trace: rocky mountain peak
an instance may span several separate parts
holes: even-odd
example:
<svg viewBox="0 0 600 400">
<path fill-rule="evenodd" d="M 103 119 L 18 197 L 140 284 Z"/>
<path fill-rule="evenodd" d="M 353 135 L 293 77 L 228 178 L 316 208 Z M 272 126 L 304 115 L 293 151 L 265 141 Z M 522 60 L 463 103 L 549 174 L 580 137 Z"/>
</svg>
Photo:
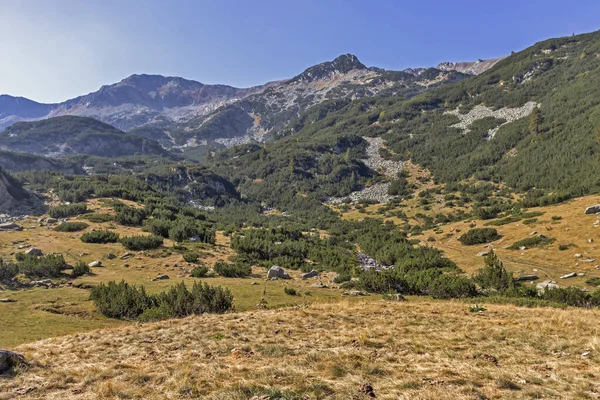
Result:
<svg viewBox="0 0 600 400">
<path fill-rule="evenodd" d="M 303 81 L 312 82 L 312 81 L 325 79 L 334 74 L 346 74 L 354 70 L 364 70 L 368 69 L 365 65 L 361 63 L 355 55 L 351 54 L 345 54 L 339 56 L 332 61 L 329 61 L 318 64 L 307 69 L 304 72 L 292 79 L 292 81 Z"/>
</svg>

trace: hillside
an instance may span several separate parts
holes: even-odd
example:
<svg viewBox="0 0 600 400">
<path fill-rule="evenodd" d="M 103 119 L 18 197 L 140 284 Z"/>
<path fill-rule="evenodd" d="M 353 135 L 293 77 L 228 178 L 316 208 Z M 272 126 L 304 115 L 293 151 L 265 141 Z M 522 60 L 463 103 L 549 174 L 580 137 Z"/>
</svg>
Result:
<svg viewBox="0 0 600 400">
<path fill-rule="evenodd" d="M 383 157 L 402 162 L 410 161 L 431 171 L 436 182 L 455 186 L 470 179 L 505 184 L 514 192 L 526 194 L 526 206 L 542 205 L 597 191 L 600 169 L 598 130 L 600 126 L 600 96 L 597 90 L 600 77 L 600 31 L 588 34 L 544 41 L 503 59 L 482 74 L 464 79 L 459 82 L 434 88 L 408 99 L 401 96 L 379 95 L 350 102 L 329 100 L 311 108 L 292 121 L 283 131 L 284 135 L 294 134 L 293 138 L 285 138 L 266 145 L 262 151 L 248 146 L 246 154 L 236 158 L 228 157 L 234 152 L 227 152 L 217 159 L 216 168 L 224 175 L 241 182 L 242 191 L 279 207 L 287 196 L 271 196 L 275 191 L 306 193 L 320 203 L 331 197 L 343 197 L 366 186 L 372 186 L 382 179 L 392 180 L 373 170 L 365 170 L 367 138 L 378 137 L 383 139 Z M 290 164 L 292 159 L 298 167 L 291 176 L 282 177 L 282 166 Z M 335 144 L 353 142 L 352 148 Z"/>
<path fill-rule="evenodd" d="M 22 214 L 41 213 L 43 210 L 43 205 L 41 200 L 23 188 L 19 182 L 7 172 L 0 168 L 0 214 L 18 215 Z"/>
<path fill-rule="evenodd" d="M 323 304 L 310 304 L 290 309 L 197 317 L 176 321 L 96 331 L 46 340 L 18 347 L 33 365 L 9 381 L 0 381 L 0 396 L 24 399 L 48 398 L 75 399 L 106 398 L 139 398 L 272 399 L 276 398 L 387 399 L 405 398 L 424 399 L 471 399 L 475 398 L 524 399 L 594 398 L 600 389 L 595 378 L 600 374 L 595 316 L 587 310 L 527 309 L 489 304 L 482 313 L 470 313 L 465 302 L 418 301 L 411 299 L 406 303 L 372 302 Z"/>
<path fill-rule="evenodd" d="M 52 118 L 33 122 L 18 122 L 0 133 L 3 148 L 13 151 L 37 154 L 47 156 L 62 156 L 70 154 L 85 154 L 109 157 L 114 157 L 138 154 L 168 155 L 168 153 L 157 143 L 138 135 L 129 134 L 119 130 L 114 127 L 91 118 L 69 116 Z"/>
</svg>

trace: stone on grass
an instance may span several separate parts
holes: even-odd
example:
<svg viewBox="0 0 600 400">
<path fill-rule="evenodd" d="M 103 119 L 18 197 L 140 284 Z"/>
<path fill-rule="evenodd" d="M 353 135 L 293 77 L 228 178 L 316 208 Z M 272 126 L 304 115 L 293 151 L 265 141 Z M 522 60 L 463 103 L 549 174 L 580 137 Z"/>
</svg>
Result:
<svg viewBox="0 0 600 400">
<path fill-rule="evenodd" d="M 291 278 L 287 272 L 285 272 L 285 270 L 279 266 L 274 265 L 269 269 L 267 277 L 269 279 L 274 279 L 272 278 L 281 279 L 291 279 Z"/>
<path fill-rule="evenodd" d="M 577 276 L 577 273 L 573 272 L 562 276 L 561 275 L 561 279 L 565 279 L 572 278 Z"/>
<path fill-rule="evenodd" d="M 151 280 L 154 281 L 162 280 L 166 280 L 170 279 L 168 275 L 166 274 L 162 274 L 158 275 L 154 278 Z"/>
<path fill-rule="evenodd" d="M 554 281 L 547 280 L 537 284 L 536 288 L 539 292 L 543 293 L 545 290 L 556 289 L 560 288 L 558 284 Z"/>
<path fill-rule="evenodd" d="M 38 257 L 43 255 L 43 253 L 40 249 L 33 247 L 25 251 L 25 254 L 34 256 Z"/>
<path fill-rule="evenodd" d="M 318 276 L 319 274 L 319 272 L 315 270 L 311 270 L 310 272 L 306 273 L 304 273 L 301 275 L 302 279 L 306 279 Z"/>
<path fill-rule="evenodd" d="M 100 267 L 102 267 L 102 262 L 98 260 L 96 260 L 91 262 L 87 265 L 91 268 Z"/>
<path fill-rule="evenodd" d="M 595 214 L 600 212 L 600 204 L 596 204 L 598 205 L 588 206 L 585 210 L 585 214 Z"/>
</svg>

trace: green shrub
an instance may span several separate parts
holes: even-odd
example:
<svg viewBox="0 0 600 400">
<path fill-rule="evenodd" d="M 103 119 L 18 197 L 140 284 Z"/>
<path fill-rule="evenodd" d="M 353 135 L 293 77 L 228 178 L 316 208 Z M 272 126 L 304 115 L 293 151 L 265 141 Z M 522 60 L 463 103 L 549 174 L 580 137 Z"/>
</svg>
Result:
<svg viewBox="0 0 600 400">
<path fill-rule="evenodd" d="M 491 290 L 502 292 L 515 287 L 512 274 L 507 271 L 501 262 L 493 251 L 491 251 L 485 258 L 485 266 L 477 272 L 473 277 L 473 281 L 478 284 L 481 288 Z"/>
<path fill-rule="evenodd" d="M 115 211 L 115 216 L 114 218 L 116 222 L 122 225 L 129 226 L 141 226 L 147 217 L 145 210 L 141 208 L 130 207 L 122 203 L 120 203 L 115 205 L 114 209 Z"/>
<path fill-rule="evenodd" d="M 526 219 L 521 222 L 525 225 L 530 225 L 535 223 L 539 220 L 536 218 L 532 218 L 530 219 Z"/>
<path fill-rule="evenodd" d="M 487 243 L 497 240 L 501 237 L 498 233 L 496 229 L 492 228 L 476 228 L 470 230 L 462 235 L 459 240 L 462 244 L 467 245 L 473 245 Z"/>
<path fill-rule="evenodd" d="M 293 296 L 299 296 L 299 294 L 297 290 L 293 288 L 284 287 L 284 292 L 286 295 Z"/>
<path fill-rule="evenodd" d="M 163 245 L 163 238 L 155 235 L 142 235 L 138 236 L 130 236 L 121 238 L 119 241 L 127 250 L 137 251 L 155 249 Z"/>
<path fill-rule="evenodd" d="M 346 282 L 351 280 L 352 276 L 350 272 L 346 271 L 344 271 L 336 274 L 336 275 L 334 278 L 334 283 L 339 284 Z"/>
<path fill-rule="evenodd" d="M 183 317 L 194 314 L 199 315 L 205 313 L 225 313 L 233 308 L 233 297 L 228 288 L 214 287 L 204 283 L 195 283 L 189 291 L 183 282 L 172 286 L 165 292 L 154 295 L 149 295 L 143 286 L 130 285 L 123 281 L 119 283 L 111 281 L 99 285 L 93 288 L 90 296 L 99 311 L 107 317 L 125 319 L 138 319 L 144 321 Z"/>
<path fill-rule="evenodd" d="M 96 230 L 98 231 L 88 232 L 84 233 L 80 238 L 82 242 L 87 243 L 105 244 L 108 243 L 116 243 L 119 239 L 119 234 L 106 230 Z"/>
<path fill-rule="evenodd" d="M 18 272 L 23 274 L 29 277 L 40 278 L 58 277 L 62 275 L 62 271 L 68 266 L 62 255 L 49 254 L 44 256 L 38 257 L 24 254 L 21 258 L 20 256 L 17 264 Z"/>
<path fill-rule="evenodd" d="M 80 217 L 94 223 L 101 223 L 113 221 L 114 219 L 112 215 L 104 213 L 100 213 L 92 212 L 93 213 L 88 213 Z"/>
<path fill-rule="evenodd" d="M 570 248 L 576 246 L 573 244 L 560 244 L 558 247 L 559 251 L 564 251 L 569 249 Z"/>
<path fill-rule="evenodd" d="M 544 237 L 538 236 L 527 238 L 516 242 L 507 248 L 513 250 L 518 250 L 522 247 L 530 248 L 535 247 L 539 247 L 553 243 L 556 240 L 553 238 Z"/>
<path fill-rule="evenodd" d="M 194 267 L 191 271 L 191 276 L 197 278 L 202 278 L 206 276 L 208 272 L 208 268 L 204 266 L 196 266 L 198 267 Z"/>
<path fill-rule="evenodd" d="M 192 252 L 186 252 L 182 254 L 185 261 L 190 263 L 194 263 L 198 261 L 199 257 L 198 253 Z"/>
<path fill-rule="evenodd" d="M 444 275 L 439 276 L 430 286 L 430 294 L 435 298 L 440 299 L 463 298 L 474 297 L 477 293 L 475 286 L 472 281 L 460 276 Z"/>
<path fill-rule="evenodd" d="M 86 213 L 87 211 L 87 205 L 84 203 L 75 203 L 71 204 L 64 204 L 52 207 L 48 211 L 48 215 L 53 218 L 63 218 L 75 216 Z"/>
<path fill-rule="evenodd" d="M 250 276 L 252 272 L 251 267 L 247 265 L 237 264 L 229 264 L 222 262 L 218 262 L 214 264 L 213 269 L 218 275 L 225 277 L 246 277 Z"/>
<path fill-rule="evenodd" d="M 587 280 L 586 279 L 586 284 L 587 284 L 591 286 L 600 286 L 600 277 L 593 277 Z"/>
<path fill-rule="evenodd" d="M 92 273 L 90 267 L 85 263 L 80 261 L 78 262 L 77 262 L 73 269 L 72 276 L 74 277 L 78 277 Z"/>
<path fill-rule="evenodd" d="M 552 216 L 551 219 L 554 221 L 558 221 L 562 219 L 562 216 L 560 216 L 554 215 L 556 216 Z"/>
<path fill-rule="evenodd" d="M 85 229 L 89 226 L 87 223 L 81 222 L 66 222 L 61 224 L 54 228 L 54 231 L 61 232 L 75 232 L 80 231 Z"/>
<path fill-rule="evenodd" d="M 2 281 L 9 280 L 13 278 L 19 273 L 17 264 L 11 263 L 7 263 L 3 261 L 5 260 L 0 259 L 0 281 Z"/>
</svg>

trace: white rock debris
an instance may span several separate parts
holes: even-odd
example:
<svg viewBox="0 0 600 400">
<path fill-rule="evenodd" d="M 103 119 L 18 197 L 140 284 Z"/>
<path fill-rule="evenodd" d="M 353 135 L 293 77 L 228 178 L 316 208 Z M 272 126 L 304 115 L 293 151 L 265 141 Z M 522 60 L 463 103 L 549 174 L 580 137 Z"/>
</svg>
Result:
<svg viewBox="0 0 600 400">
<path fill-rule="evenodd" d="M 367 158 L 363 161 L 365 165 L 372 169 L 379 171 L 393 180 L 402 169 L 404 163 L 398 161 L 386 160 L 380 154 L 380 150 L 383 145 L 383 139 L 378 137 L 374 138 L 362 137 L 368 142 L 368 146 L 366 150 Z M 351 193 L 347 198 L 354 203 L 363 200 L 374 200 L 381 203 L 390 202 L 395 196 L 388 195 L 388 189 L 391 182 L 380 182 L 362 189 L 362 190 Z M 329 202 L 335 204 L 342 203 L 347 197 L 342 198 L 331 198 Z"/>
<path fill-rule="evenodd" d="M 529 116 L 535 107 L 539 107 L 539 104 L 535 102 L 531 101 L 526 103 L 522 107 L 514 108 L 502 108 L 495 111 L 483 105 L 479 105 L 475 107 L 466 114 L 460 114 L 458 108 L 456 110 L 444 112 L 445 114 L 456 115 L 460 120 L 460 122 L 453 125 L 451 127 L 462 129 L 464 134 L 468 133 L 470 131 L 468 128 L 473 122 L 488 117 L 492 117 L 506 120 L 506 122 L 488 131 L 488 140 L 493 138 L 501 126 L 515 121 L 521 118 Z"/>
</svg>

